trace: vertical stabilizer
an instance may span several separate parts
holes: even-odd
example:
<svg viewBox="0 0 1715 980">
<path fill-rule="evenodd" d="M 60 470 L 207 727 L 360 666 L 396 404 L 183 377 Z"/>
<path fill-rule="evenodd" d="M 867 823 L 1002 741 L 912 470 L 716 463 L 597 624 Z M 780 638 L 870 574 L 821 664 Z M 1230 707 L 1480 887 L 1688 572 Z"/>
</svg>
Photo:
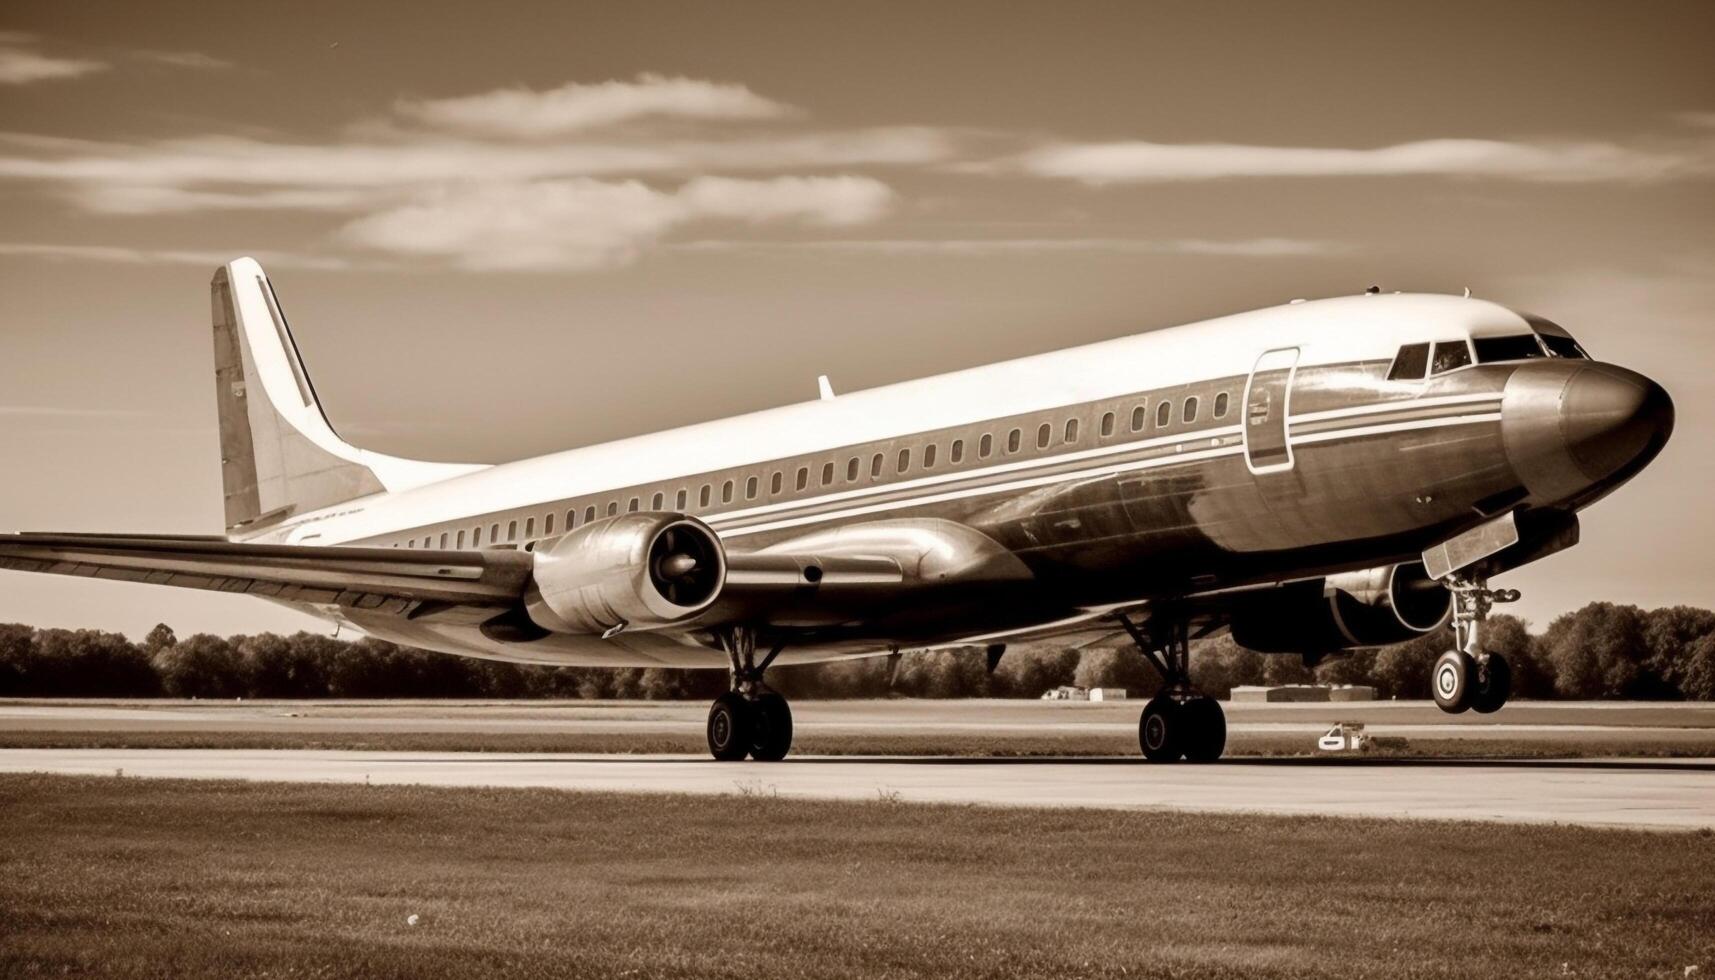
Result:
<svg viewBox="0 0 1715 980">
<path fill-rule="evenodd" d="M 292 516 L 381 492 L 408 489 L 477 470 L 481 465 L 432 463 L 397 458 L 358 449 L 340 440 L 323 411 L 272 287 L 258 262 L 242 257 L 217 270 L 211 284 L 216 377 L 226 529 L 230 535 L 256 531 Z"/>
</svg>

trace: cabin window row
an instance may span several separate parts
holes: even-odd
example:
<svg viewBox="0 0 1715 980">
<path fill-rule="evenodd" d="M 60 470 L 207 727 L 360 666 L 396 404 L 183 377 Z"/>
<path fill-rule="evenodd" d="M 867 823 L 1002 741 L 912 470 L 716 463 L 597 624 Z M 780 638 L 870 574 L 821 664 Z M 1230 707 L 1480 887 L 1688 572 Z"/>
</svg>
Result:
<svg viewBox="0 0 1715 980">
<path fill-rule="evenodd" d="M 846 484 L 858 483 L 866 471 L 870 480 L 887 477 L 888 453 L 876 452 L 867 456 L 847 456 L 842 467 L 837 459 L 773 470 L 767 477 L 767 496 L 779 496 L 790 483 L 792 494 L 837 486 L 842 475 Z M 680 486 L 675 492 L 657 491 L 648 497 L 648 511 L 664 511 L 670 502 L 674 511 L 702 509 L 739 500 L 754 501 L 763 495 L 762 473 L 702 484 L 694 490 Z M 465 549 L 518 545 L 520 526 L 518 519 L 475 526 L 468 531 L 445 532 L 421 538 L 421 548 Z M 934 442 L 899 449 L 893 454 L 892 473 L 897 476 L 936 469 L 940 456 L 940 443 Z M 1060 423 L 1042 422 L 1035 428 L 1034 447 L 1039 451 L 1058 445 L 1071 447 L 1080 441 L 1081 420 L 1073 416 Z M 1154 429 L 1164 429 L 1174 424 L 1174 404 L 1179 405 L 1179 424 L 1197 423 L 1201 405 L 1199 395 L 1188 395 L 1177 401 L 1165 398 L 1155 401 Z M 563 528 L 567 530 L 621 513 L 622 499 L 565 510 Z M 524 517 L 522 531 L 527 551 L 539 539 L 556 534 L 556 512 L 542 517 L 540 536 L 535 517 Z M 966 439 L 956 437 L 946 444 L 946 464 L 956 466 L 967 462 Z M 1135 404 L 1130 413 L 1130 433 L 1140 433 L 1149 426 L 1148 401 Z M 983 432 L 976 440 L 974 460 L 988 460 L 996 454 L 996 436 Z M 1004 456 L 1024 451 L 1024 427 L 1013 427 L 1004 436 Z M 1213 395 L 1210 417 L 1219 421 L 1228 415 L 1231 403 L 1229 392 L 1222 390 Z M 1119 418 L 1115 411 L 1105 411 L 1098 422 L 1099 436 L 1106 439 L 1115 436 Z M 645 495 L 638 494 L 623 500 L 624 513 L 642 511 Z M 418 548 L 417 538 L 403 542 L 406 548 Z"/>
</svg>

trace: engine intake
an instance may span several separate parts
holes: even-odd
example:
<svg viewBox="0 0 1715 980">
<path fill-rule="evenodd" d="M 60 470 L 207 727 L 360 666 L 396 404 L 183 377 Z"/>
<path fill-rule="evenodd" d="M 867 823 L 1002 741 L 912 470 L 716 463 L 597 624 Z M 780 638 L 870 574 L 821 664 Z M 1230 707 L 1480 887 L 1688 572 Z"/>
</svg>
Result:
<svg viewBox="0 0 1715 980">
<path fill-rule="evenodd" d="M 1429 575 L 1420 561 L 1330 576 L 1318 582 L 1295 583 L 1249 599 L 1236 607 L 1231 624 L 1232 637 L 1240 645 L 1259 652 L 1316 654 L 1403 642 L 1444 627 L 1452 617 L 1453 595 Z"/>
<path fill-rule="evenodd" d="M 532 581 L 525 594 L 525 608 L 534 624 L 555 632 L 609 634 L 621 629 L 644 630 L 667 626 L 694 616 L 715 601 L 726 581 L 726 559 L 721 541 L 705 523 L 683 514 L 631 513 L 588 524 L 536 549 Z"/>
</svg>

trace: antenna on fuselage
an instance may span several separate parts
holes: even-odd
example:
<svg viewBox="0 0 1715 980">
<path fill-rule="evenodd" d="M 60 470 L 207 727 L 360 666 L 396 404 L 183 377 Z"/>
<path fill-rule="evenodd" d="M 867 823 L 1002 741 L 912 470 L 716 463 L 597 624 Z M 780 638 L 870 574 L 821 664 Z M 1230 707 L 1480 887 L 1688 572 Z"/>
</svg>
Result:
<svg viewBox="0 0 1715 980">
<path fill-rule="evenodd" d="M 1463 289 L 1463 298 L 1471 298 L 1472 293 L 1469 286 L 1465 286 Z"/>
<path fill-rule="evenodd" d="M 817 380 L 820 400 L 831 400 L 836 397 L 832 387 L 828 375 L 819 375 Z"/>
<path fill-rule="evenodd" d="M 1370 285 L 1365 291 L 1365 295 L 1378 295 L 1381 291 L 1381 287 L 1378 285 Z"/>
</svg>

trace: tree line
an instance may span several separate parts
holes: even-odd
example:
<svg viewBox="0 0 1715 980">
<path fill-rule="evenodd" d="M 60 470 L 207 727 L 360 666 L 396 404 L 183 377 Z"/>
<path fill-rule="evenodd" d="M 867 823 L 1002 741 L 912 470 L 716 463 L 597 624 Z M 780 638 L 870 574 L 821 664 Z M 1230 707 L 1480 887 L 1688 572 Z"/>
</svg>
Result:
<svg viewBox="0 0 1715 980">
<path fill-rule="evenodd" d="M 403 698 L 710 699 L 726 688 L 725 671 L 548 667 L 471 659 L 408 648 L 369 637 L 348 641 L 310 633 L 178 637 L 167 625 L 156 626 L 140 644 L 119 633 L 0 624 L 0 697 Z M 1484 624 L 1485 647 L 1511 661 L 1515 698 L 1715 699 L 1715 611 L 1683 606 L 1653 609 L 1599 602 L 1556 618 L 1542 634 L 1531 634 L 1518 618 L 1495 615 Z M 901 696 L 929 698 L 992 697 L 1032 698 L 1058 686 L 1123 687 L 1141 695 L 1159 686 L 1152 668 L 1130 647 L 1075 649 L 1037 643 L 1010 648 L 991 674 L 981 649 L 925 653 L 772 669 L 768 681 L 791 698 L 842 698 Z M 1374 685 L 1382 698 L 1427 698 L 1431 664 L 1451 643 L 1451 632 L 1436 632 L 1409 642 L 1328 659 L 1311 669 L 1298 657 L 1256 654 L 1224 636 L 1194 643 L 1191 659 L 1192 680 L 1205 692 L 1224 698 L 1234 686 L 1319 682 Z"/>
</svg>

